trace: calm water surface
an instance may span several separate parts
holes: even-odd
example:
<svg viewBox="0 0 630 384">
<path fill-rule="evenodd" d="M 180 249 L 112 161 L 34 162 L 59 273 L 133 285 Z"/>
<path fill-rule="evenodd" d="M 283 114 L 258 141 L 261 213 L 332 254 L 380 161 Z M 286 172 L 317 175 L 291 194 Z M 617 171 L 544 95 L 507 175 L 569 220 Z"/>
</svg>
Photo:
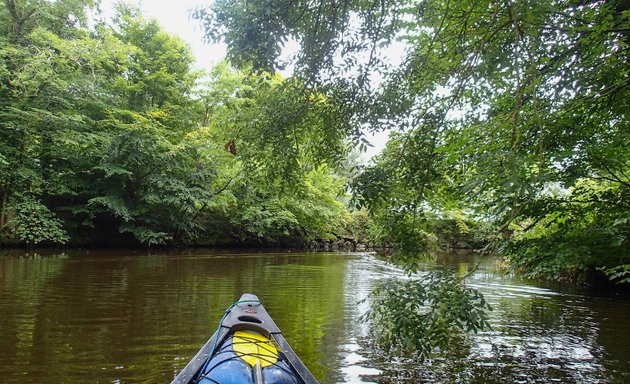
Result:
<svg viewBox="0 0 630 384">
<path fill-rule="evenodd" d="M 322 383 L 549 383 L 630 383 L 630 301 L 616 298 L 600 298 L 577 292 L 565 292 L 500 274 L 490 259 L 469 279 L 469 284 L 481 289 L 493 306 L 490 330 L 463 338 L 451 349 L 423 363 L 414 360 L 385 357 L 371 351 L 366 327 L 357 321 L 369 304 L 357 305 L 381 279 L 401 276 L 400 272 L 369 254 L 348 253 L 233 253 L 194 250 L 177 252 L 94 251 L 38 254 L 11 251 L 0 253 L 0 383 L 168 383 L 213 332 L 223 311 L 245 291 L 259 296 L 296 351 Z M 464 272 L 475 262 L 469 257 L 450 256 L 441 261 Z"/>
</svg>

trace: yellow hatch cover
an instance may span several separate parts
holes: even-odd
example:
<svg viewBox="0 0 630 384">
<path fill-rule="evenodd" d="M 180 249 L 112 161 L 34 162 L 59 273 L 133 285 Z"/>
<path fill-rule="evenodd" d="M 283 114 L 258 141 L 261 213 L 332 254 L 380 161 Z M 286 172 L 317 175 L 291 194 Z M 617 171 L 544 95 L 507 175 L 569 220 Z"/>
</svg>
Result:
<svg viewBox="0 0 630 384">
<path fill-rule="evenodd" d="M 262 368 L 275 364 L 278 359 L 278 352 L 274 342 L 264 336 L 257 333 L 242 331 L 238 331 L 234 333 L 233 340 L 233 348 L 234 352 L 252 367 L 259 363 Z"/>
</svg>

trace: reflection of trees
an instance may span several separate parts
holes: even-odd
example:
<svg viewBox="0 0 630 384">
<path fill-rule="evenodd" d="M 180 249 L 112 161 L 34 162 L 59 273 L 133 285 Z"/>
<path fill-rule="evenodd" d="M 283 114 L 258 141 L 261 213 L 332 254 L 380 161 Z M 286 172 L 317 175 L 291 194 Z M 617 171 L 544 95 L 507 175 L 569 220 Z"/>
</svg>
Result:
<svg viewBox="0 0 630 384">
<path fill-rule="evenodd" d="M 605 298 L 597 298 L 592 301 L 589 306 L 593 311 L 593 318 L 596 322 L 597 330 L 597 344 L 606 348 L 604 353 L 599 357 L 605 357 L 602 362 L 609 373 L 607 380 L 609 382 L 626 382 L 630 376 L 630 331 L 628 319 L 630 312 L 630 301 L 626 300 L 623 301 L 619 300 L 612 301 Z"/>
<path fill-rule="evenodd" d="M 289 342 L 315 376 L 321 378 L 327 377 L 331 368 L 326 362 L 326 354 L 323 349 L 330 345 L 338 345 L 340 337 L 339 330 L 343 330 L 344 319 L 343 314 L 344 297 L 343 292 L 343 285 L 347 262 L 342 255 L 312 253 L 297 257 L 286 254 L 279 256 L 282 260 L 279 264 L 267 266 L 262 269 L 263 280 L 268 286 L 265 295 L 260 297 Z"/>
<path fill-rule="evenodd" d="M 513 276 L 503 275 L 492 269 L 492 264 L 483 263 L 481 268 L 471 276 L 469 283 L 480 288 L 495 309 L 490 314 L 491 329 L 462 340 L 425 363 L 419 363 L 416 358 L 408 360 L 390 357 L 383 357 L 373 351 L 364 356 L 382 372 L 377 381 L 384 383 L 465 382 L 476 383 L 500 383 L 526 381 L 530 383 L 565 382 L 624 382 L 623 375 L 630 371 L 630 351 L 627 347 L 630 337 L 627 328 L 627 315 L 630 311 L 630 303 L 618 300 L 611 301 L 578 294 L 566 294 L 555 291 L 536 287 L 536 283 L 530 281 L 526 283 Z M 459 265 L 468 261 L 451 256 L 445 263 Z"/>
<path fill-rule="evenodd" d="M 57 274 L 65 260 L 65 254 L 3 252 L 0 258 L 0 299 L 2 316 L 0 316 L 0 377 L 8 377 L 28 364 L 29 357 L 32 353 L 33 338 L 37 309 L 41 304 L 42 298 L 41 293 L 49 280 Z M 32 263 L 37 263 L 38 268 L 32 269 Z"/>
<path fill-rule="evenodd" d="M 589 307 L 576 303 L 575 299 L 549 291 L 513 284 L 515 285 L 500 285 L 487 292 L 485 296 L 493 301 L 494 311 L 491 315 L 492 329 L 474 338 L 475 346 L 467 358 L 471 363 L 467 369 L 478 383 L 493 377 L 494 383 L 498 378 L 519 380 L 518 378 L 529 377 L 530 382 L 547 382 L 552 379 L 567 382 L 578 382 L 583 379 L 594 381 L 603 380 L 603 372 L 600 360 L 602 349 L 597 342 L 598 326 Z"/>
<path fill-rule="evenodd" d="M 252 292 L 259 296 L 296 351 L 317 377 L 332 382 L 343 380 L 343 359 L 349 352 L 342 349 L 365 336 L 356 322 L 361 311 L 356 306 L 355 295 L 366 295 L 377 279 L 396 274 L 371 258 L 349 258 L 345 255 L 290 253 L 242 254 L 210 253 L 204 251 L 134 255 L 126 251 L 107 253 L 91 251 L 66 255 L 29 257 L 0 256 L 0 374 L 7 383 L 45 381 L 71 383 L 124 381 L 129 382 L 168 382 L 175 371 L 183 367 L 214 330 L 224 310 L 244 292 Z M 628 302 L 562 294 L 525 284 L 482 267 L 471 278 L 471 284 L 480 286 L 495 309 L 490 314 L 493 329 L 457 342 L 452 348 L 426 363 L 397 360 L 359 351 L 367 361 L 359 364 L 376 367 L 383 371 L 378 382 L 512 382 L 527 376 L 531 383 L 554 379 L 566 382 L 587 381 L 619 381 L 619 372 L 629 372 L 627 317 L 630 307 Z M 455 258 L 446 263 L 464 263 L 468 261 Z M 27 374 L 15 376 L 15 371 Z"/>
<path fill-rule="evenodd" d="M 2 278 L 3 292 L 30 298 L 30 305 L 22 307 L 20 316 L 2 316 L 2 342 L 10 345 L 2 351 L 0 366 L 12 366 L 4 363 L 20 359 L 32 380 L 44 379 L 57 382 L 109 381 L 113 380 L 167 382 L 176 370 L 182 368 L 213 331 L 224 310 L 244 292 L 252 292 L 259 296 L 294 348 L 317 377 L 326 377 L 328 368 L 322 364 L 321 344 L 323 336 L 343 322 L 343 281 L 345 262 L 340 255 L 304 254 L 245 254 L 241 255 L 197 253 L 134 255 L 118 252 L 104 254 L 92 251 L 88 254 L 76 254 L 69 258 L 55 258 L 38 260 L 2 259 L 2 275 L 11 275 L 13 280 Z M 29 320 L 23 324 L 17 324 L 20 318 Z"/>
</svg>

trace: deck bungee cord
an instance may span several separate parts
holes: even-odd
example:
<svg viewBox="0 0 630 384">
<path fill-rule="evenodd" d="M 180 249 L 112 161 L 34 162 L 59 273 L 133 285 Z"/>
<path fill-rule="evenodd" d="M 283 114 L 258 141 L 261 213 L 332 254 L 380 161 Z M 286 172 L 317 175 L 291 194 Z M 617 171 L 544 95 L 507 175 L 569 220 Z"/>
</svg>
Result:
<svg viewBox="0 0 630 384">
<path fill-rule="evenodd" d="M 291 374 L 292 372 L 281 366 L 277 364 L 277 361 L 282 361 L 279 359 L 275 359 L 275 361 L 268 357 L 270 356 L 259 353 L 241 353 L 237 351 L 229 349 L 232 346 L 238 344 L 257 344 L 268 345 L 269 341 L 262 341 L 257 339 L 251 338 L 252 341 L 234 342 L 225 346 L 217 352 L 211 357 L 216 357 L 222 354 L 235 354 L 235 356 L 226 359 L 217 364 L 213 369 L 225 362 L 229 360 L 234 360 L 240 358 L 249 356 L 267 362 L 269 366 L 275 366 L 284 371 Z M 212 369 L 205 373 L 207 374 L 212 371 Z M 204 367 L 204 371 L 207 367 L 207 363 Z"/>
<path fill-rule="evenodd" d="M 229 306 L 224 313 L 218 325 L 211 349 L 200 371 L 200 374 L 196 381 L 198 383 L 203 380 L 208 380 L 215 384 L 223 384 L 209 376 L 215 369 L 228 362 L 241 359 L 247 362 L 246 357 L 251 357 L 262 363 L 252 364 L 255 369 L 257 365 L 271 366 L 275 367 L 292 376 L 293 372 L 277 363 L 283 360 L 281 355 L 272 339 L 264 338 L 263 336 L 257 337 L 244 335 L 245 332 L 234 333 L 230 342 L 217 351 L 217 346 L 220 335 L 220 331 L 224 321 L 233 309 L 239 304 L 250 303 L 263 304 L 258 300 L 238 300 Z M 268 354 L 257 352 L 243 352 L 236 350 L 239 345 L 249 346 L 256 346 L 258 350 L 263 350 Z M 210 362 L 222 354 L 233 354 L 234 356 L 227 357 L 209 369 Z"/>
<path fill-rule="evenodd" d="M 214 351 L 215 351 L 220 334 L 220 331 L 224 321 L 234 307 L 235 307 L 239 304 L 246 303 L 253 303 L 262 304 L 260 300 L 241 300 L 236 301 L 229 306 L 225 311 L 220 320 L 216 331 L 214 341 L 207 358 L 202 368 L 201 372 L 205 372 L 209 363 L 214 355 Z M 198 378 L 197 382 L 200 380 Z"/>
<path fill-rule="evenodd" d="M 177 375 L 170 384 L 318 384 L 317 380 L 295 353 L 256 295 L 245 293 L 240 299 L 229 306 L 224 312 L 214 333 L 185 367 Z"/>
<path fill-rule="evenodd" d="M 212 373 L 213 370 L 218 367 L 227 362 L 239 359 L 246 355 L 250 356 L 254 354 L 245 354 L 243 355 L 238 355 L 230 357 L 220 362 L 207 372 L 203 373 L 197 380 L 197 382 L 204 380 L 209 380 L 216 384 L 224 384 L 208 376 Z M 294 373 L 279 365 L 275 362 L 273 362 L 266 360 L 268 362 L 272 365 L 291 375 Z M 219 352 L 217 355 L 221 353 L 231 353 L 234 351 L 228 351 L 224 352 Z M 262 360 L 265 360 L 265 358 L 257 357 Z"/>
<path fill-rule="evenodd" d="M 262 304 L 260 300 L 238 300 L 229 306 L 224 313 L 218 325 L 215 339 L 209 355 L 210 356 L 213 354 L 216 347 L 219 336 L 220 330 L 226 317 L 227 317 L 233 308 L 239 304 L 246 303 L 253 303 Z"/>
</svg>

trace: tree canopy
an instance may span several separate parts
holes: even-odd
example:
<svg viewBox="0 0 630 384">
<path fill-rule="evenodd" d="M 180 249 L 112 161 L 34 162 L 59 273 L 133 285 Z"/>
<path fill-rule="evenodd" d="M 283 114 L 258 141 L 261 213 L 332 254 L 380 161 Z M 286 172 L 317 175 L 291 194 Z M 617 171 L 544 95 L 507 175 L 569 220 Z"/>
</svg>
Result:
<svg viewBox="0 0 630 384">
<path fill-rule="evenodd" d="M 233 69 L 224 62 L 205 74 L 192 68 L 193 58 L 185 42 L 166 33 L 155 20 L 145 20 L 136 8 L 120 5 L 112 22 L 99 21 L 88 15 L 94 11 L 95 3 L 72 0 L 7 0 L 0 3 L 0 151 L 0 241 L 33 245 L 62 243 L 112 245 L 209 244 L 303 244 L 332 237 L 346 224 L 348 214 L 339 197 L 344 189 L 334 165 L 344 158 L 348 149 L 342 124 L 332 125 L 341 120 L 339 108 L 320 92 L 304 92 L 301 82 L 262 72 L 255 75 Z"/>
<path fill-rule="evenodd" d="M 508 254 L 513 265 L 531 274 L 570 279 L 590 269 L 603 268 L 613 279 L 628 281 L 630 266 L 630 150 L 630 132 L 627 102 L 629 94 L 630 2 L 623 0 L 556 0 L 545 2 L 518 0 L 509 2 L 430 0 L 264 1 L 217 1 L 194 14 L 205 25 L 207 38 L 226 41 L 229 61 L 239 67 L 271 72 L 290 65 L 296 78 L 344 107 L 351 132 L 388 129 L 397 132 L 386 150 L 360 174 L 354 184 L 357 202 L 368 207 L 374 216 L 388 219 L 383 236 L 425 245 L 431 235 L 421 227 L 430 216 L 457 212 L 493 223 L 498 245 Z M 387 51 L 399 44 L 406 49 L 401 63 L 393 61 Z M 287 44 L 299 44 L 299 52 L 289 59 L 282 53 Z"/>
</svg>

